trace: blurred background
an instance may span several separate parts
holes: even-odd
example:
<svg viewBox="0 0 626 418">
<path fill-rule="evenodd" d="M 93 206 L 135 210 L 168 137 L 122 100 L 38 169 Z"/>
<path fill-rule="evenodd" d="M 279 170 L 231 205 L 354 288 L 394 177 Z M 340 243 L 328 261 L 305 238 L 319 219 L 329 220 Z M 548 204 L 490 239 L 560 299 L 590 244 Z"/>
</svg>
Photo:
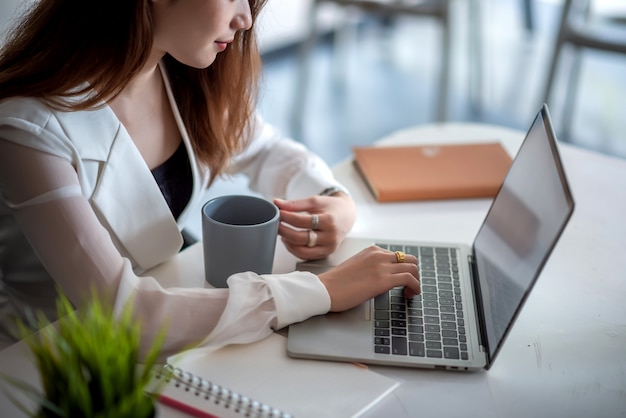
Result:
<svg viewBox="0 0 626 418">
<path fill-rule="evenodd" d="M 306 144 L 332 165 L 350 156 L 352 146 L 370 144 L 394 131 L 422 124 L 445 122 L 470 122 L 495 124 L 525 131 L 544 101 L 549 104 L 559 140 L 626 159 L 626 0 L 269 0 L 257 24 L 264 65 L 263 83 L 259 106 L 264 117 L 284 133 Z M 34 0 L 0 0 L 0 39 L 18 9 Z M 559 56 L 547 100 L 545 93 L 554 56 Z M 570 7 L 571 11 L 563 20 L 563 12 Z M 369 12 L 363 12 L 363 5 L 369 6 Z"/>
<path fill-rule="evenodd" d="M 553 57 L 559 52 L 548 101 L 559 140 L 622 158 L 626 155 L 626 0 L 432 0 L 449 8 L 447 20 L 435 15 L 415 15 L 407 11 L 390 16 L 379 11 L 364 13 L 360 9 L 341 7 L 340 3 L 377 3 L 357 0 L 269 0 L 258 24 L 264 67 L 264 77 L 260 108 L 264 117 L 284 132 L 303 142 L 321 155 L 331 165 L 349 156 L 351 146 L 369 144 L 396 130 L 421 124 L 443 122 L 470 122 L 496 124 L 525 131 L 543 103 Z M 447 60 L 445 117 L 441 117 L 438 106 L 442 102 L 440 82 L 445 71 L 444 56 Z M 312 31 L 318 34 L 307 55 L 309 59 L 303 65 L 302 52 Z M 378 0 L 383 3 L 402 3 L 409 8 L 429 0 Z M 593 48 L 583 48 L 587 28 L 596 42 Z M 560 30 L 565 7 L 571 7 L 564 28 Z M 314 15 L 317 23 L 313 31 L 309 25 Z M 448 48 L 443 40 L 443 34 L 448 34 Z M 562 39 L 561 47 L 557 48 L 557 39 Z M 599 49 L 608 45 L 612 50 Z"/>
</svg>

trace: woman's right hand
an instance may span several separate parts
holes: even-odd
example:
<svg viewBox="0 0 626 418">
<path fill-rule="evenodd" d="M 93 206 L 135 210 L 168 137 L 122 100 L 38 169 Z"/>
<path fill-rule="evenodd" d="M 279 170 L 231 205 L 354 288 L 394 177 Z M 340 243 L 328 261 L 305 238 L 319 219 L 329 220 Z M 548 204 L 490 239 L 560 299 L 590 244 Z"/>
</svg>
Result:
<svg viewBox="0 0 626 418">
<path fill-rule="evenodd" d="M 331 302 L 331 312 L 343 311 L 354 307 L 394 287 L 405 286 L 405 296 L 412 297 L 420 293 L 420 284 L 416 257 L 406 253 L 405 262 L 399 263 L 394 252 L 389 251 L 376 246 L 370 246 L 330 270 L 319 275 L 319 279 L 325 286 L 330 296 Z"/>
</svg>

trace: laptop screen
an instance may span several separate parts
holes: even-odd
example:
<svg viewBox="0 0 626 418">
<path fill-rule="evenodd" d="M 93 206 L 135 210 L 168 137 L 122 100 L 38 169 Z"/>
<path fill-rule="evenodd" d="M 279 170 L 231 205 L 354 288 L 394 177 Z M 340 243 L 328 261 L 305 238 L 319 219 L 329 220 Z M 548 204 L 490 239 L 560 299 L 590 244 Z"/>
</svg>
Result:
<svg viewBox="0 0 626 418">
<path fill-rule="evenodd" d="M 489 359 L 492 362 L 521 306 L 532 287 L 573 210 L 574 204 L 561 164 L 555 142 L 554 134 L 547 109 L 545 104 L 534 121 L 522 144 L 474 242 L 474 250 L 482 308 L 482 319 Z"/>
</svg>

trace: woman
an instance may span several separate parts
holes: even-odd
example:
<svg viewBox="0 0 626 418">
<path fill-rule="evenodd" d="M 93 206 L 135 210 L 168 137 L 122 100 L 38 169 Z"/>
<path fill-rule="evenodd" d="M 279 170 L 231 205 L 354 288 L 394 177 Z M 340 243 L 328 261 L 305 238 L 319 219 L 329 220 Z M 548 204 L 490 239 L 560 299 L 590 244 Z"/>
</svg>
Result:
<svg viewBox="0 0 626 418">
<path fill-rule="evenodd" d="M 6 336 L 14 316 L 29 308 L 41 309 L 53 319 L 56 284 L 77 305 L 94 289 L 118 308 L 131 299 L 142 328 L 145 347 L 163 324 L 169 324 L 163 355 L 168 355 L 195 343 L 218 345 L 259 340 L 274 330 L 317 314 L 348 309 L 394 286 L 406 286 L 410 294 L 420 291 L 415 258 L 407 254 L 407 263 L 397 263 L 394 253 L 372 247 L 319 277 L 305 271 L 279 275 L 235 274 L 229 280 L 229 289 L 165 289 L 142 272 L 176 255 L 183 243 L 181 231 L 205 189 L 218 176 L 240 172 L 249 176 L 251 188 L 274 200 L 281 210 L 280 235 L 288 250 L 302 259 L 324 258 L 345 238 L 355 219 L 355 206 L 323 162 L 294 141 L 280 137 L 254 113 L 260 62 L 252 27 L 264 0 L 115 0 L 96 2 L 77 0 L 40 0 L 13 32 L 0 56 L 0 312 Z M 316 243 L 307 231 L 316 226 Z"/>
</svg>

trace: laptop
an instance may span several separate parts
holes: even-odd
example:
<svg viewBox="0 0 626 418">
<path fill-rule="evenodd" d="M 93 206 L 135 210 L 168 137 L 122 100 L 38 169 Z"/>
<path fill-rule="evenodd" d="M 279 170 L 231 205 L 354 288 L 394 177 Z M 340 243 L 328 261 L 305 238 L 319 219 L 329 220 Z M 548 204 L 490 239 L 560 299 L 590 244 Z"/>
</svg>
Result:
<svg viewBox="0 0 626 418">
<path fill-rule="evenodd" d="M 422 293 L 411 299 L 404 298 L 402 288 L 395 288 L 348 311 L 317 316 L 289 326 L 287 351 L 291 357 L 358 362 L 369 364 L 471 371 L 489 369 L 496 358 L 521 309 L 574 210 L 574 202 L 560 158 L 548 107 L 544 104 L 534 120 L 478 232 L 472 245 L 429 242 L 394 242 L 383 239 L 374 240 L 347 238 L 337 251 L 325 260 L 301 263 L 298 269 L 307 269 L 318 273 L 338 263 L 366 246 L 374 244 L 393 250 L 417 255 Z"/>
</svg>

